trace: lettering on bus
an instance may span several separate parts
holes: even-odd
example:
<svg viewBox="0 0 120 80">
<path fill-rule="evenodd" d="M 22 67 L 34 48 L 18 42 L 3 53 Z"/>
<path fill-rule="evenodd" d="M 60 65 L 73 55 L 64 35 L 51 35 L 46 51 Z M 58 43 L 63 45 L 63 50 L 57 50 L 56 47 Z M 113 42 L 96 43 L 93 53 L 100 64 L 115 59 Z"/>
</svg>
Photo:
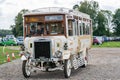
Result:
<svg viewBox="0 0 120 80">
<path fill-rule="evenodd" d="M 56 16 L 45 16 L 45 21 L 53 21 L 58 20 L 59 21 L 63 20 L 63 16 L 62 15 L 58 15 Z"/>
</svg>

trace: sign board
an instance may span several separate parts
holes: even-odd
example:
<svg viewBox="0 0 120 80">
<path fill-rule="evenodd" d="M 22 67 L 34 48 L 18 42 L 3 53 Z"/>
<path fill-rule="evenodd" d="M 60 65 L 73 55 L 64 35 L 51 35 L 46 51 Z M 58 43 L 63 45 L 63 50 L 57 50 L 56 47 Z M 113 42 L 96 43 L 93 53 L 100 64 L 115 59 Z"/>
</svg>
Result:
<svg viewBox="0 0 120 80">
<path fill-rule="evenodd" d="M 58 15 L 56 16 L 45 16 L 45 21 L 55 21 L 55 20 L 59 21 L 63 20 L 63 16 L 62 15 Z"/>
</svg>

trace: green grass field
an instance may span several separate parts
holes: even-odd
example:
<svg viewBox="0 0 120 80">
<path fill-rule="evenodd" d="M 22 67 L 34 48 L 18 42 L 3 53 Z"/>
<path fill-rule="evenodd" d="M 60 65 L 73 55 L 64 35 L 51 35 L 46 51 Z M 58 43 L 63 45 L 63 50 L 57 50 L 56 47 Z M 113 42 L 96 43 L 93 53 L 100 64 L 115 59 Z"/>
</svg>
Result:
<svg viewBox="0 0 120 80">
<path fill-rule="evenodd" d="M 3 47 L 5 46 L 0 46 L 0 64 L 6 63 L 7 61 L 7 57 L 6 53 L 8 53 L 10 57 L 11 62 L 12 60 L 12 53 L 16 54 L 15 55 L 15 59 L 20 58 L 19 56 L 19 52 L 21 51 L 17 50 L 12 50 L 16 48 L 20 48 L 17 46 L 8 46 L 4 48 L 4 54 L 3 51 Z M 12 49 L 11 49 L 11 48 L 12 48 Z"/>
<path fill-rule="evenodd" d="M 95 45 L 91 46 L 94 48 L 97 47 L 97 48 L 101 47 L 105 47 L 114 48 L 115 47 L 120 48 L 120 41 L 115 41 L 117 42 L 114 41 L 110 41 L 112 42 L 104 42 L 103 44 L 99 45 Z"/>
</svg>

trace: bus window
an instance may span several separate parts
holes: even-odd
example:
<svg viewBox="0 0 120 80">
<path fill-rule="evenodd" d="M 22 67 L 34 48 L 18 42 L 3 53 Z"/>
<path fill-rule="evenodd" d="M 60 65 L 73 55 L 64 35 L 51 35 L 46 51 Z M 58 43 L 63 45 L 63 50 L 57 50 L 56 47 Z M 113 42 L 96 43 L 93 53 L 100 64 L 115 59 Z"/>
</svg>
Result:
<svg viewBox="0 0 120 80">
<path fill-rule="evenodd" d="M 30 23 L 30 34 L 33 35 L 36 33 L 37 27 L 36 29 L 37 23 Z"/>
<path fill-rule="evenodd" d="M 86 26 L 86 33 L 87 35 L 90 34 L 90 27 L 88 23 Z"/>
<path fill-rule="evenodd" d="M 83 24 L 79 23 L 79 32 L 81 36 L 83 34 L 82 25 Z"/>
<path fill-rule="evenodd" d="M 29 24 L 28 28 L 30 28 L 29 31 L 30 33 L 28 34 L 32 36 L 36 35 L 34 36 L 38 35 L 36 36 L 43 35 L 58 35 L 56 34 L 61 35 L 65 34 L 64 33 L 64 26 L 62 22 L 53 22 L 55 23 L 51 22 L 44 23 L 40 22 L 35 22 L 37 23 L 29 23 Z M 29 29 L 27 29 L 27 30 L 28 30 Z"/>
<path fill-rule="evenodd" d="M 77 23 L 77 35 L 79 35 L 80 31 L 78 24 L 78 21 Z"/>
<path fill-rule="evenodd" d="M 74 27 L 75 35 L 77 35 L 77 22 L 75 21 L 74 23 Z"/>
<path fill-rule="evenodd" d="M 74 35 L 77 35 L 77 21 L 74 21 L 73 24 L 74 31 Z"/>
<path fill-rule="evenodd" d="M 53 23 L 49 26 L 51 26 L 51 34 L 61 34 L 61 26 L 63 26 L 59 23 Z"/>
<path fill-rule="evenodd" d="M 82 23 L 83 25 L 82 24 L 83 28 L 83 35 L 87 34 L 86 33 L 86 29 L 85 26 L 86 28 L 85 23 Z"/>
<path fill-rule="evenodd" d="M 68 20 L 68 34 L 69 36 L 73 36 L 73 31 L 72 20 Z"/>
<path fill-rule="evenodd" d="M 63 36 L 64 32 L 64 27 L 62 23 L 63 22 L 56 22 L 52 23 L 50 22 L 48 23 L 47 23 L 45 28 L 47 32 L 47 34 L 53 35 L 56 34 L 60 34 L 61 35 L 62 34 Z"/>
<path fill-rule="evenodd" d="M 42 23 L 37 23 L 37 33 L 38 35 L 45 34 L 44 24 Z"/>
</svg>

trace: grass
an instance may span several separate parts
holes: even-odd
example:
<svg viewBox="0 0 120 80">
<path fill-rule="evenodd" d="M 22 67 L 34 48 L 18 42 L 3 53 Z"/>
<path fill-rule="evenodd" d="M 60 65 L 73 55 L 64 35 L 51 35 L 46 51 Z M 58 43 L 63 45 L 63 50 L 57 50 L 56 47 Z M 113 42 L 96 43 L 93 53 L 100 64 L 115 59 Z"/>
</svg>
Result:
<svg viewBox="0 0 120 80">
<path fill-rule="evenodd" d="M 103 44 L 99 45 L 94 45 L 91 47 L 96 48 L 97 46 L 97 48 L 101 47 L 100 48 L 104 47 L 102 48 L 106 47 L 113 48 L 120 48 L 120 41 L 112 41 L 110 42 L 104 42 Z"/>
<path fill-rule="evenodd" d="M 18 48 L 20 47 L 16 46 L 8 46 L 4 48 L 4 54 L 3 51 L 3 47 L 5 46 L 0 46 L 0 64 L 6 63 L 7 61 L 7 55 L 5 54 L 9 54 L 11 62 L 12 60 L 12 53 L 16 54 L 15 55 L 15 59 L 20 58 L 19 55 L 19 50 L 13 50 L 13 49 Z M 11 49 L 11 48 L 12 48 L 12 49 Z"/>
</svg>

